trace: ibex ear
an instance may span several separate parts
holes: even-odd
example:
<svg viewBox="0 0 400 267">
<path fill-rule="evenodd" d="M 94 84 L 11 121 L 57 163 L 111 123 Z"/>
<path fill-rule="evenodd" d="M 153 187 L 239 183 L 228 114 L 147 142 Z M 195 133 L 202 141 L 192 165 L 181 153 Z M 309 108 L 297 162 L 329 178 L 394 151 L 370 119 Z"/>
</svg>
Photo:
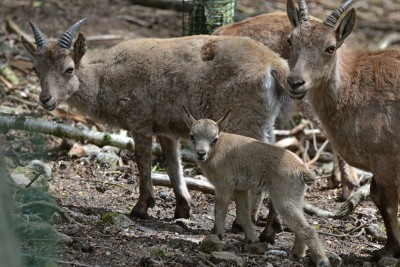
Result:
<svg viewBox="0 0 400 267">
<path fill-rule="evenodd" d="M 35 56 L 36 50 L 37 49 L 36 45 L 30 42 L 23 36 L 21 38 L 22 43 L 28 52 L 33 56 Z"/>
<path fill-rule="evenodd" d="M 288 0 L 287 3 L 287 12 L 288 18 L 291 24 L 294 28 L 300 25 L 299 14 L 299 12 L 297 8 L 293 2 L 293 0 Z"/>
<path fill-rule="evenodd" d="M 219 128 L 219 130 L 220 132 L 224 130 L 229 123 L 230 120 L 231 110 L 230 110 L 226 113 L 216 122 Z"/>
<path fill-rule="evenodd" d="M 77 66 L 79 64 L 81 59 L 85 53 L 87 49 L 87 47 L 86 40 L 84 36 L 80 31 L 77 39 L 74 44 L 74 62 Z"/>
<path fill-rule="evenodd" d="M 337 27 L 335 32 L 337 41 L 338 41 L 340 45 L 341 45 L 347 36 L 351 33 L 354 28 L 356 15 L 356 12 L 354 8 L 352 8 L 345 16 Z"/>
<path fill-rule="evenodd" d="M 183 118 L 188 128 L 191 129 L 194 122 L 196 122 L 196 120 L 190 113 L 185 106 L 183 106 L 184 112 L 185 110 Z"/>
</svg>

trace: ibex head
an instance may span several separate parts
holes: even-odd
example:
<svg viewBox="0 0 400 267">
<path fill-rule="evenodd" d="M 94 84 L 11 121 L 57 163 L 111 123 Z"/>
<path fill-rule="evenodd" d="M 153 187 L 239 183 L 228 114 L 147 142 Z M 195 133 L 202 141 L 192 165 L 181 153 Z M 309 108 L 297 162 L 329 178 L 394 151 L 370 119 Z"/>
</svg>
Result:
<svg viewBox="0 0 400 267">
<path fill-rule="evenodd" d="M 195 146 L 196 159 L 200 162 L 206 161 L 208 157 L 211 152 L 213 147 L 218 141 L 219 135 L 221 131 L 225 128 L 229 120 L 229 116 L 231 112 L 229 111 L 222 116 L 218 121 L 214 121 L 209 119 L 204 119 L 196 120 L 189 112 L 184 106 L 184 120 L 186 124 L 190 130 L 190 136 L 194 146 Z"/>
<path fill-rule="evenodd" d="M 83 35 L 80 33 L 72 49 L 72 42 L 74 37 L 83 23 L 88 19 L 83 19 L 74 24 L 62 35 L 57 43 L 48 43 L 43 34 L 35 23 L 29 21 L 35 38 L 36 45 L 31 43 L 22 36 L 22 42 L 27 50 L 34 58 L 34 69 L 38 76 L 41 85 L 40 102 L 43 107 L 48 110 L 53 110 L 57 104 L 68 99 L 79 87 L 79 81 L 76 72 L 82 58 L 86 51 L 86 41 Z"/>
<path fill-rule="evenodd" d="M 345 14 L 346 9 L 351 5 L 352 0 L 343 3 L 339 8 L 332 12 L 324 22 L 320 22 L 313 20 L 309 20 L 308 9 L 305 0 L 299 0 L 299 9 L 297 9 L 292 0 L 287 0 L 287 14 L 293 29 L 289 35 L 287 40 L 290 52 L 289 64 L 291 71 L 287 79 L 287 88 L 292 98 L 298 99 L 302 99 L 310 89 L 321 86 L 323 82 L 329 79 L 332 73 L 336 61 L 335 57 L 337 49 L 342 45 L 346 37 L 352 32 L 355 22 L 355 11 L 353 8 Z"/>
</svg>

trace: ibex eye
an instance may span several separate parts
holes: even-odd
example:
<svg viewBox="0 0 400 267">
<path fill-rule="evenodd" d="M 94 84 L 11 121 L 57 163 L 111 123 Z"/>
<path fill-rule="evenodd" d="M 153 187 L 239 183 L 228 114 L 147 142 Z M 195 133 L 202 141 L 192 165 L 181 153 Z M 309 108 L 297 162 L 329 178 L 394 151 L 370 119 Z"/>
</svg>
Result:
<svg viewBox="0 0 400 267">
<path fill-rule="evenodd" d="M 194 136 L 192 135 L 190 135 L 191 140 L 194 141 L 195 141 Z"/>
<path fill-rule="evenodd" d="M 215 138 L 212 143 L 212 145 L 214 145 L 218 142 L 218 138 Z"/>
<path fill-rule="evenodd" d="M 38 72 L 36 68 L 34 67 L 31 69 L 36 73 L 34 74 L 38 74 Z"/>
<path fill-rule="evenodd" d="M 329 46 L 329 47 L 325 49 L 325 53 L 326 52 L 330 54 L 332 54 L 335 50 L 336 47 L 334 46 Z"/>
<path fill-rule="evenodd" d="M 292 42 L 289 37 L 288 39 L 287 37 L 287 42 L 288 46 L 292 46 Z"/>
<path fill-rule="evenodd" d="M 68 69 L 64 72 L 67 74 L 72 75 L 74 70 L 74 68 L 72 67 L 68 67 L 70 68 L 66 68 Z"/>
</svg>

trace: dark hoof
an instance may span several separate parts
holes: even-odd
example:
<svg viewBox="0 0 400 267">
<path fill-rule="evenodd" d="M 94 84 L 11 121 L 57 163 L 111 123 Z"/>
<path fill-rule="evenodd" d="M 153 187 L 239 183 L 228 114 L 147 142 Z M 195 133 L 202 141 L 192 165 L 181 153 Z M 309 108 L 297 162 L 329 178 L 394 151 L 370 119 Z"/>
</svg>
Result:
<svg viewBox="0 0 400 267">
<path fill-rule="evenodd" d="M 399 258 L 400 255 L 400 251 L 398 252 L 397 253 L 391 250 L 384 247 L 380 249 L 373 252 L 372 251 L 372 256 L 371 260 L 375 262 L 379 261 L 380 259 L 385 257 L 392 258 Z"/>
<path fill-rule="evenodd" d="M 235 219 L 232 224 L 232 228 L 231 229 L 233 233 L 238 233 L 243 232 L 243 228 L 242 227 L 237 221 L 237 219 Z"/>
<path fill-rule="evenodd" d="M 133 209 L 129 215 L 130 218 L 148 219 L 149 218 L 149 214 L 148 216 L 147 212 L 145 212 L 137 211 Z"/>
<path fill-rule="evenodd" d="M 260 234 L 259 238 L 260 242 L 264 242 L 268 243 L 272 245 L 275 243 L 275 239 L 276 233 L 275 231 L 269 231 L 266 229 L 265 228 L 261 234 Z"/>
<path fill-rule="evenodd" d="M 148 208 L 153 208 L 155 205 L 155 201 L 153 197 L 149 197 L 146 201 L 141 201 L 139 200 L 134 207 L 129 215 L 130 218 L 136 218 L 145 219 L 149 218 L 149 216 L 147 212 Z"/>
<path fill-rule="evenodd" d="M 174 218 L 178 219 L 181 218 L 188 219 L 192 217 L 192 214 L 190 209 L 186 209 L 182 207 L 179 207 L 177 206 L 174 213 Z"/>
</svg>

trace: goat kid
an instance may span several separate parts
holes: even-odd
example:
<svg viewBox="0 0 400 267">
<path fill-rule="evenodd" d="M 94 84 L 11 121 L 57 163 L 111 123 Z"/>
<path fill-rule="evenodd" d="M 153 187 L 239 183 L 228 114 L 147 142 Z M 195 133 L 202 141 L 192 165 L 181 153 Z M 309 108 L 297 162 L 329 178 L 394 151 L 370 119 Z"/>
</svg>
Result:
<svg viewBox="0 0 400 267">
<path fill-rule="evenodd" d="M 249 206 L 249 190 L 267 190 L 277 212 L 288 224 L 295 234 L 295 241 L 290 258 L 304 257 L 307 245 L 311 252 L 311 256 L 317 266 L 329 266 L 329 261 L 325 254 L 322 244 L 315 230 L 307 222 L 303 213 L 303 199 L 307 183 L 313 182 L 313 176 L 309 170 L 295 154 L 285 149 L 244 136 L 221 132 L 228 124 L 230 111 L 216 122 L 208 119 L 197 120 L 186 110 L 185 122 L 190 129 L 191 138 L 195 147 L 195 152 L 198 163 L 207 178 L 215 187 L 215 194 L 216 198 L 214 231 L 222 240 L 224 233 L 224 228 L 228 207 L 232 194 L 235 193 L 237 200 L 238 215 L 245 233 L 246 241 L 251 243 L 257 241 L 256 234 L 250 217 Z"/>
<path fill-rule="evenodd" d="M 265 45 L 285 59 L 289 59 L 289 46 L 287 42 L 287 37 L 291 31 L 292 28 L 285 12 L 275 12 L 271 13 L 263 14 L 235 23 L 222 26 L 216 29 L 212 35 L 242 36 L 251 38 Z M 332 171 L 332 175 L 328 181 L 328 187 L 333 188 L 338 187 L 340 180 L 343 190 L 340 199 L 345 200 L 350 197 L 353 192 L 359 185 L 359 181 L 354 169 L 346 164 L 342 158 L 334 152 L 336 155 L 334 162 L 334 170 Z M 316 127 L 323 128 L 319 119 L 306 99 L 303 101 L 295 103 L 296 109 L 302 112 Z M 311 20 L 320 21 L 318 18 L 310 17 Z"/>
<path fill-rule="evenodd" d="M 139 198 L 130 216 L 147 217 L 148 208 L 155 206 L 154 193 L 151 178 L 151 156 L 152 136 L 158 134 L 163 153 L 166 157 L 167 172 L 170 178 L 176 198 L 175 218 L 190 218 L 190 196 L 183 178 L 179 152 L 179 138 L 189 138 L 189 132 L 182 119 L 181 105 L 187 105 L 198 116 L 215 118 L 228 109 L 236 109 L 239 114 L 233 127 L 228 127 L 227 130 L 255 138 L 259 140 L 268 141 L 268 132 L 272 127 L 276 117 L 288 97 L 285 89 L 285 85 L 288 68 L 286 61 L 267 48 L 248 38 L 235 37 L 199 36 L 165 39 L 139 39 L 123 42 L 101 53 L 86 53 L 87 47 L 84 35 L 80 32 L 73 46 L 73 39 L 80 27 L 87 20 L 81 20 L 69 28 L 61 37 L 57 43 L 48 43 L 45 37 L 36 24 L 30 22 L 35 37 L 36 45 L 22 39 L 24 45 L 34 58 L 34 65 L 41 85 L 40 102 L 45 109 L 51 110 L 64 101 L 82 113 L 109 125 L 126 129 L 131 132 L 135 141 L 135 158 L 139 172 Z"/>
<path fill-rule="evenodd" d="M 299 9 L 296 8 L 292 0 L 287 2 L 287 13 L 293 28 L 288 38 L 290 49 L 290 61 L 291 72 L 288 78 L 287 90 L 294 99 L 301 99 L 307 94 L 310 102 L 323 124 L 329 139 L 342 157 L 351 165 L 373 173 L 370 191 L 372 199 L 381 213 L 387 232 L 387 241 L 383 248 L 374 253 L 375 259 L 383 257 L 400 257 L 400 235 L 397 217 L 400 185 L 400 125 L 400 50 L 390 49 L 373 52 L 362 50 L 357 50 L 345 45 L 344 42 L 354 28 L 356 13 L 353 8 L 346 12 L 351 4 L 351 0 L 344 3 L 322 22 L 310 20 L 307 6 L 304 0 L 299 0 Z"/>
</svg>

